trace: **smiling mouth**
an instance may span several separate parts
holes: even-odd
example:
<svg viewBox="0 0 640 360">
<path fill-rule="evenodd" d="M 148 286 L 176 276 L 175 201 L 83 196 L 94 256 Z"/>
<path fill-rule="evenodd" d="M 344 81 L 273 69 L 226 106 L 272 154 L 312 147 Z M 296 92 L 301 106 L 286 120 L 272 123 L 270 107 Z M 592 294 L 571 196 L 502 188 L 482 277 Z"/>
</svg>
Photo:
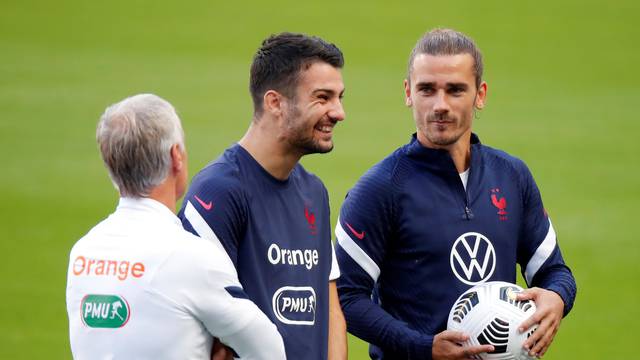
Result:
<svg viewBox="0 0 640 360">
<path fill-rule="evenodd" d="M 333 129 L 333 126 L 331 125 L 319 125 L 314 127 L 315 130 L 325 134 L 331 134 Z"/>
</svg>

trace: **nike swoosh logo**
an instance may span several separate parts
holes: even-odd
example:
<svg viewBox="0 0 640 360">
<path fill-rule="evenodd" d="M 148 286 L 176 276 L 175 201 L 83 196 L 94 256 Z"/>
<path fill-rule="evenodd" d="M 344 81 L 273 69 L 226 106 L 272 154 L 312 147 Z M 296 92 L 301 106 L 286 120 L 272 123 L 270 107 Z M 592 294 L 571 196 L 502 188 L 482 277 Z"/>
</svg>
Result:
<svg viewBox="0 0 640 360">
<path fill-rule="evenodd" d="M 360 240 L 364 239 L 365 233 L 364 231 L 360 232 L 357 232 L 349 223 L 345 223 L 346 225 L 353 234 Z"/>
<path fill-rule="evenodd" d="M 194 197 L 203 208 L 208 211 L 213 207 L 213 205 L 212 201 L 210 201 L 207 203 L 206 203 L 202 200 L 196 195 L 194 195 Z"/>
</svg>

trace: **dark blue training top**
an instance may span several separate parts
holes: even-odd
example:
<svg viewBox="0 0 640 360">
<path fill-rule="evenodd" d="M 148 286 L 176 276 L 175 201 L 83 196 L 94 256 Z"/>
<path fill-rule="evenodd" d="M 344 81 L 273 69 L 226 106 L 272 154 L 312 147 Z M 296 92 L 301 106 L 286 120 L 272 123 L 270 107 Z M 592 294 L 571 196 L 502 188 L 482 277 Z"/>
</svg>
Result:
<svg viewBox="0 0 640 360">
<path fill-rule="evenodd" d="M 270 175 L 244 148 L 236 143 L 194 177 L 179 214 L 185 228 L 193 233 L 222 244 L 235 265 L 243 289 L 229 289 L 231 294 L 238 297 L 248 296 L 277 326 L 284 340 L 288 359 L 326 359 L 328 342 L 328 288 L 332 259 L 331 233 L 328 194 L 321 181 L 298 164 L 293 170 L 287 180 L 279 180 Z"/>
<path fill-rule="evenodd" d="M 375 359 L 431 359 L 431 347 L 434 335 L 446 329 L 447 318 L 452 305 L 459 295 L 474 285 L 486 281 L 516 281 L 516 263 L 520 264 L 526 284 L 553 290 L 561 296 L 565 304 L 565 316 L 571 308 L 576 294 L 575 281 L 560 252 L 553 227 L 543 206 L 539 191 L 529 170 L 522 161 L 501 151 L 481 145 L 475 133 L 472 137 L 471 162 L 466 191 L 448 151 L 423 148 L 414 135 L 410 143 L 400 148 L 368 171 L 349 192 L 342 207 L 336 230 L 338 245 L 336 251 L 341 273 L 337 288 L 350 332 L 370 343 L 370 355 Z"/>
</svg>

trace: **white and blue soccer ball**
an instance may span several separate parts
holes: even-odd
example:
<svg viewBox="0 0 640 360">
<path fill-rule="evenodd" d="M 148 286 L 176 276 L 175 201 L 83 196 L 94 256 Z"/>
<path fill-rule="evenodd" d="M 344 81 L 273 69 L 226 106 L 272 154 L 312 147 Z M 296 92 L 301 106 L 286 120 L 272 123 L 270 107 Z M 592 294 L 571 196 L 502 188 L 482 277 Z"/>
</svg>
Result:
<svg viewBox="0 0 640 360">
<path fill-rule="evenodd" d="M 476 359 L 526 360 L 533 359 L 522 346 L 523 342 L 536 330 L 537 324 L 522 333 L 517 332 L 519 325 L 535 312 L 536 308 L 535 304 L 532 300 L 522 301 L 516 301 L 516 294 L 524 290 L 520 286 L 511 283 L 499 281 L 491 281 L 474 286 L 461 295 L 454 304 L 449 314 L 447 326 L 449 330 L 461 331 L 469 335 L 469 339 L 461 345 L 494 345 L 494 351 L 490 353 L 483 353 L 477 356 Z"/>
</svg>

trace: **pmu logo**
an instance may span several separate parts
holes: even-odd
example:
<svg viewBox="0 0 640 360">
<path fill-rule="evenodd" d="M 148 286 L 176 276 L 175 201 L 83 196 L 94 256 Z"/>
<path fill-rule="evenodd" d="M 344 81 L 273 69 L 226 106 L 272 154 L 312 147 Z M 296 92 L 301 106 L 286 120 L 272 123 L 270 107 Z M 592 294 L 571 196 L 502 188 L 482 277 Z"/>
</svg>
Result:
<svg viewBox="0 0 640 360">
<path fill-rule="evenodd" d="M 450 258 L 450 264 L 453 272 L 458 279 L 464 283 L 470 285 L 474 285 L 485 281 L 490 278 L 495 269 L 496 263 L 496 257 L 494 247 L 487 237 L 479 233 L 473 232 L 468 232 L 457 238 L 452 247 Z"/>
<path fill-rule="evenodd" d="M 285 286 L 279 289 L 274 293 L 272 301 L 273 310 L 278 320 L 285 324 L 298 325 L 315 325 L 316 303 L 316 295 L 313 288 L 306 286 L 301 287 Z"/>
<path fill-rule="evenodd" d="M 81 302 L 81 317 L 84 324 L 89 327 L 96 328 L 119 328 L 124 326 L 128 321 L 130 317 L 130 308 L 128 303 L 123 297 L 115 295 L 92 295 L 85 295 Z"/>
</svg>

